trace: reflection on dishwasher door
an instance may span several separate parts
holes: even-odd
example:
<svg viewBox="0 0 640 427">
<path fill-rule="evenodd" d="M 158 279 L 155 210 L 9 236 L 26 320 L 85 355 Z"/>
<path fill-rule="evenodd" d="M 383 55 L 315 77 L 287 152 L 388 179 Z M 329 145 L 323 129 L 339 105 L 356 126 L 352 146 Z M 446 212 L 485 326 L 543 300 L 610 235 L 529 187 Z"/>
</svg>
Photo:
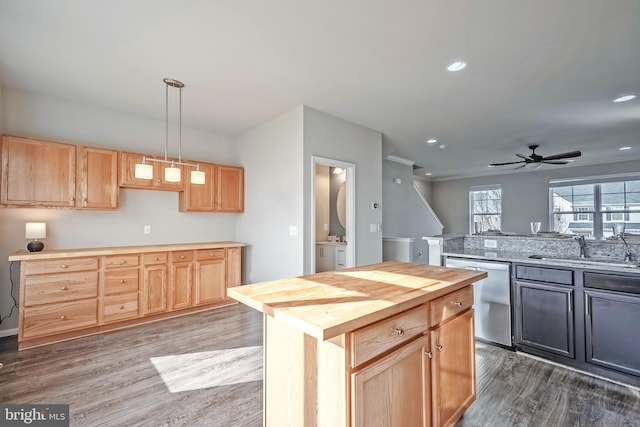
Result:
<svg viewBox="0 0 640 427">
<path fill-rule="evenodd" d="M 463 259 L 455 259 L 447 258 L 446 267 L 462 268 L 486 271 L 489 277 L 474 283 L 474 311 L 475 333 L 476 337 L 486 341 L 493 342 L 512 347 L 510 295 L 510 263 L 505 263 L 482 261 L 474 261 Z"/>
</svg>

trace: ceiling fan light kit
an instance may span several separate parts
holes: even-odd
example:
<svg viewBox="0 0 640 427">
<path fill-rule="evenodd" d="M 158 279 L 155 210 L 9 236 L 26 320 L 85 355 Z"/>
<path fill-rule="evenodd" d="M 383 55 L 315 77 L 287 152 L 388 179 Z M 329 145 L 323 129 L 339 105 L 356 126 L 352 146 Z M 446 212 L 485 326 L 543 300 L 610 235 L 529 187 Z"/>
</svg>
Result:
<svg viewBox="0 0 640 427">
<path fill-rule="evenodd" d="M 534 144 L 527 146 L 533 152 L 528 156 L 520 154 L 515 155 L 523 160 L 511 162 L 495 163 L 490 164 L 489 167 L 492 167 L 508 165 L 523 164 L 515 169 L 518 169 L 524 167 L 528 169 L 539 169 L 545 164 L 563 165 L 568 163 L 573 160 L 565 160 L 567 159 L 571 159 L 582 156 L 580 151 L 574 151 L 563 153 L 547 156 L 541 156 L 534 151 L 540 146 Z"/>
</svg>

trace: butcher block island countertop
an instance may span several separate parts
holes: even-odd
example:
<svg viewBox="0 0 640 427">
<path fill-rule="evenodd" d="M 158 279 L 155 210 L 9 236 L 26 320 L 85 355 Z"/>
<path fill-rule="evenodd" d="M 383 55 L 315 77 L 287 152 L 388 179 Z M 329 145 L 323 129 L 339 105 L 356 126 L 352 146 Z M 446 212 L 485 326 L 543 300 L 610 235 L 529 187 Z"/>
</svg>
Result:
<svg viewBox="0 0 640 427">
<path fill-rule="evenodd" d="M 393 261 L 353 268 L 229 288 L 227 296 L 264 313 L 264 426 L 369 426 L 373 425 L 404 426 L 438 426 L 453 424 L 475 399 L 475 355 L 473 325 L 473 283 L 488 276 L 483 272 Z M 455 383 L 455 390 L 445 389 Z"/>
</svg>

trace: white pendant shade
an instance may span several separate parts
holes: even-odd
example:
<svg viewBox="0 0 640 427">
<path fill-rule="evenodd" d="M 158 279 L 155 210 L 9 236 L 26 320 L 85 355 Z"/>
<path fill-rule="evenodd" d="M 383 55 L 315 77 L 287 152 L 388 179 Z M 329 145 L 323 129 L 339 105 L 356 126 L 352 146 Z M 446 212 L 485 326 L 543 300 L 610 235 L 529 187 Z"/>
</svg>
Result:
<svg viewBox="0 0 640 427">
<path fill-rule="evenodd" d="M 153 166 L 148 164 L 140 163 L 142 164 L 136 164 L 135 167 L 135 171 L 134 175 L 136 179 L 152 179 L 153 177 Z"/>
<path fill-rule="evenodd" d="M 165 168 L 164 173 L 165 181 L 170 182 L 181 182 L 181 169 L 176 167 L 172 165 L 173 166 Z"/>
<path fill-rule="evenodd" d="M 198 170 L 193 170 L 195 171 L 191 171 L 191 175 L 190 180 L 191 184 L 205 184 L 205 172 Z"/>
</svg>

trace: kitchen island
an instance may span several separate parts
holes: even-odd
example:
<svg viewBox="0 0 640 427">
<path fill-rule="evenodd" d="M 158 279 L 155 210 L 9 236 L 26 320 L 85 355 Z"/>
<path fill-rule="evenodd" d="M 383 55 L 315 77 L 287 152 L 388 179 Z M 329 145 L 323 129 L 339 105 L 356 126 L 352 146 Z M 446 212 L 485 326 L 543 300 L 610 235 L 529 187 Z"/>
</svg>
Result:
<svg viewBox="0 0 640 427">
<path fill-rule="evenodd" d="M 230 288 L 227 296 L 264 313 L 264 426 L 428 426 L 453 425 L 475 399 L 475 361 L 472 283 L 487 276 L 483 272 L 393 261 L 349 269 Z"/>
</svg>

